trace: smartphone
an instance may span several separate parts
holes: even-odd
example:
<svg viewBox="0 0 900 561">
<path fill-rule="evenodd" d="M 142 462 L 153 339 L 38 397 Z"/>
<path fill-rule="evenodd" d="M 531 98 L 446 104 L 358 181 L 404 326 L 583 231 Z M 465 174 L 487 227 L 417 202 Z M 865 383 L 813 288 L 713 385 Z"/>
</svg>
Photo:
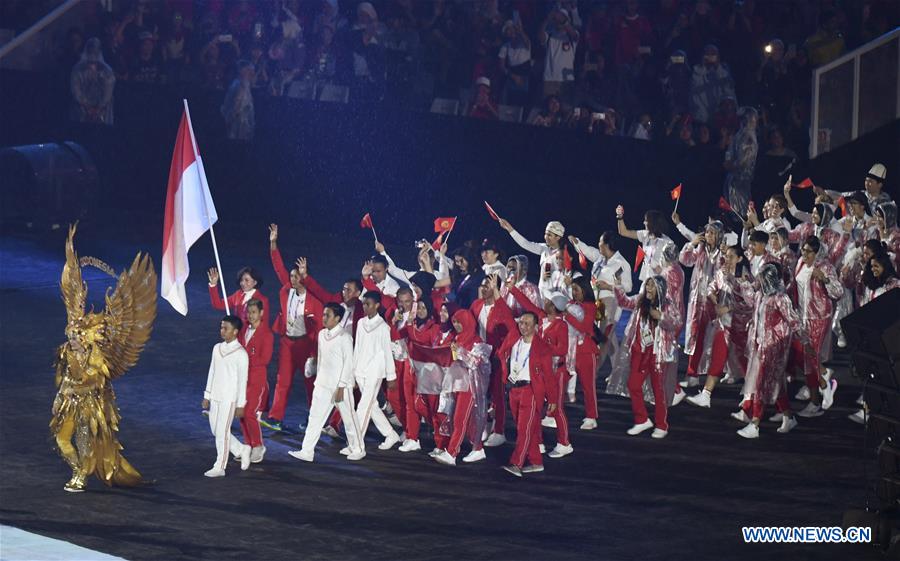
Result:
<svg viewBox="0 0 900 561">
<path fill-rule="evenodd" d="M 218 38 L 219 42 L 231 42 L 232 40 L 232 35 L 230 34 L 220 34 Z"/>
<path fill-rule="evenodd" d="M 577 107 L 573 109 L 573 116 L 576 118 L 580 118 L 581 114 L 581 109 Z"/>
</svg>

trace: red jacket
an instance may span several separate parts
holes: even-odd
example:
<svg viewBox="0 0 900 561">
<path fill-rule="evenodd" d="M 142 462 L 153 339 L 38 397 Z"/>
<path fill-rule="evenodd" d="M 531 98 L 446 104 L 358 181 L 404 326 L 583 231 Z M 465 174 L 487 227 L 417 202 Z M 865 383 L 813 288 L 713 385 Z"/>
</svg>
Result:
<svg viewBox="0 0 900 561">
<path fill-rule="evenodd" d="M 311 275 L 307 275 L 303 283 L 311 294 L 324 304 L 331 303 L 343 304 L 343 298 L 341 293 L 330 293 L 321 286 Z M 356 328 L 359 320 L 366 316 L 363 309 L 361 300 L 357 298 L 354 304 L 352 322 L 352 334 L 355 339 Z"/>
<path fill-rule="evenodd" d="M 282 257 L 278 249 L 270 250 L 272 263 L 279 281 L 282 285 L 279 295 L 281 311 L 273 324 L 272 330 L 277 334 L 286 335 L 286 313 L 288 309 L 290 292 L 292 288 L 289 274 L 284 265 Z M 308 290 L 306 296 L 304 311 L 304 317 L 307 335 L 313 342 L 317 343 L 318 333 L 322 326 L 322 317 L 323 307 L 320 301 Z"/>
<path fill-rule="evenodd" d="M 245 329 L 248 322 L 247 315 L 246 306 L 243 302 L 244 296 L 243 290 L 239 289 L 228 297 L 228 303 L 231 313 L 235 315 L 241 319 L 244 325 L 242 329 Z M 225 311 L 225 304 L 222 298 L 220 287 L 217 285 L 208 287 L 212 305 L 214 309 Z M 269 300 L 257 289 L 252 298 L 257 299 L 263 303 L 262 321 L 268 325 L 270 316 L 269 311 Z"/>
<path fill-rule="evenodd" d="M 535 336 L 532 340 L 529 358 L 529 372 L 532 390 L 539 407 L 547 396 L 557 395 L 559 390 L 557 377 L 554 373 L 552 362 L 552 349 L 539 337 Z M 518 332 L 512 332 L 506 337 L 497 354 L 503 366 L 502 371 L 504 385 L 508 379 L 509 363 L 514 345 L 522 338 Z"/>
<path fill-rule="evenodd" d="M 594 330 L 594 324 L 597 308 L 595 303 L 589 302 L 573 302 L 582 308 L 583 312 L 583 316 L 581 320 L 568 313 L 564 314 L 564 319 L 584 336 L 583 341 L 576 347 L 576 354 L 599 354 L 599 349 L 593 340 Z"/>
<path fill-rule="evenodd" d="M 253 334 L 250 340 L 244 343 L 243 333 L 240 339 L 249 357 L 249 367 L 248 380 L 261 381 L 266 381 L 267 369 L 272 357 L 274 342 L 274 337 L 272 332 L 266 323 L 261 321 L 259 326 Z"/>
<path fill-rule="evenodd" d="M 512 295 L 525 312 L 533 312 L 540 320 L 537 327 L 541 337 L 545 343 L 549 346 L 553 357 L 560 357 L 565 358 L 568 351 L 568 325 L 560 316 L 555 319 L 545 328 L 542 321 L 546 318 L 546 313 L 535 305 L 520 289 L 514 286 L 509 286 L 509 294 Z"/>
<path fill-rule="evenodd" d="M 518 336 L 518 327 L 507 304 L 501 298 L 496 300 L 488 315 L 486 329 L 486 343 L 492 346 L 492 355 L 497 357 L 497 351 L 504 342 L 509 334 L 513 334 Z M 472 304 L 470 310 L 475 318 L 477 327 L 480 329 L 479 316 L 485 304 L 484 299 L 477 299 Z"/>
<path fill-rule="evenodd" d="M 389 296 L 382 293 L 371 278 L 364 278 L 363 283 L 365 291 L 377 292 L 381 294 L 381 299 L 382 306 L 387 310 L 396 309 L 396 297 Z M 431 293 L 431 297 L 434 310 L 439 310 L 444 301 L 449 290 L 445 288 L 433 289 Z M 390 322 L 391 316 L 386 315 L 386 321 Z"/>
</svg>

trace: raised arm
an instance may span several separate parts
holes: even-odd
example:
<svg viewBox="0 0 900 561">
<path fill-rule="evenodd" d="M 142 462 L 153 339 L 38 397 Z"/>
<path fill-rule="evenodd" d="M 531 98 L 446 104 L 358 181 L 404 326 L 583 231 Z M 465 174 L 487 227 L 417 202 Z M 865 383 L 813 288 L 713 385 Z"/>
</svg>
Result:
<svg viewBox="0 0 900 561">
<path fill-rule="evenodd" d="M 599 249 L 597 247 L 591 246 L 583 242 L 578 238 L 570 234 L 569 240 L 590 262 L 594 263 L 600 260 L 602 256 Z"/>
<path fill-rule="evenodd" d="M 270 257 L 279 282 L 283 286 L 290 286 L 290 276 L 284 264 L 284 262 L 277 245 L 278 233 L 278 225 L 273 223 L 269 225 Z"/>
<path fill-rule="evenodd" d="M 317 300 L 323 304 L 332 303 L 342 303 L 341 293 L 330 293 L 321 286 L 308 272 L 307 263 L 306 258 L 301 257 L 297 261 L 297 268 L 303 283 L 307 289 Z"/>
<path fill-rule="evenodd" d="M 638 240 L 637 231 L 631 230 L 626 227 L 624 223 L 624 208 L 622 205 L 618 205 L 616 209 L 617 226 L 617 230 L 620 235 L 627 238 Z"/>
<path fill-rule="evenodd" d="M 533 313 L 540 319 L 546 318 L 546 313 L 538 307 L 519 289 L 512 284 L 508 284 L 508 293 L 512 295 L 516 301 L 525 311 Z"/>
</svg>

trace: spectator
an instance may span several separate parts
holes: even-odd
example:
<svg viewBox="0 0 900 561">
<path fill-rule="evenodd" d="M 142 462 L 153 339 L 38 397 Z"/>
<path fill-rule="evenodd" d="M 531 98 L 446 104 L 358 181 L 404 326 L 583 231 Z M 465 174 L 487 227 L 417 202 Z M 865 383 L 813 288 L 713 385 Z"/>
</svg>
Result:
<svg viewBox="0 0 900 561">
<path fill-rule="evenodd" d="M 238 75 L 228 89 L 221 109 L 226 125 L 228 138 L 238 140 L 252 140 L 255 127 L 255 114 L 251 87 L 255 77 L 255 69 L 250 61 L 242 60 L 237 63 Z"/>
<path fill-rule="evenodd" d="M 382 31 L 375 8 L 368 2 L 362 2 L 357 7 L 357 18 L 350 34 L 350 48 L 352 67 L 352 87 L 354 99 L 373 100 L 381 100 L 384 94 L 385 70 L 383 47 L 380 43 L 380 36 Z"/>
<path fill-rule="evenodd" d="M 616 41 L 615 62 L 617 67 L 624 67 L 633 65 L 639 61 L 641 54 L 649 54 L 652 35 L 652 30 L 649 20 L 638 13 L 638 0 L 626 0 L 626 10 L 624 14 L 616 18 Z"/>
<path fill-rule="evenodd" d="M 141 32 L 139 39 L 139 46 L 138 57 L 132 61 L 129 71 L 129 79 L 134 82 L 148 84 L 164 84 L 166 77 L 163 68 L 163 62 L 161 56 L 156 48 L 156 40 L 152 34 L 148 32 Z"/>
<path fill-rule="evenodd" d="M 565 121 L 560 102 L 559 97 L 554 95 L 550 95 L 545 98 L 543 108 L 532 120 L 530 124 L 547 127 L 559 127 Z"/>
<path fill-rule="evenodd" d="M 599 52 L 594 53 L 588 52 L 585 56 L 585 61 L 582 66 L 580 78 L 576 83 L 576 105 L 587 105 L 593 112 L 602 111 L 608 107 L 616 105 L 618 101 L 618 81 L 613 73 L 608 70 L 605 57 Z"/>
<path fill-rule="evenodd" d="M 636 139 L 648 141 L 651 140 L 652 121 L 650 116 L 647 112 L 640 115 L 629 136 Z"/>
<path fill-rule="evenodd" d="M 255 72 L 254 78 L 252 82 L 251 87 L 255 89 L 268 89 L 269 83 L 268 62 L 263 44 L 255 42 L 251 45 L 249 62 L 254 66 Z"/>
<path fill-rule="evenodd" d="M 73 114 L 74 120 L 87 123 L 99 123 L 107 125 L 113 125 L 113 92 L 116 80 L 113 70 L 105 63 L 99 39 L 95 38 L 88 39 L 80 60 L 74 67 L 71 74 L 70 88 L 75 102 Z"/>
<path fill-rule="evenodd" d="M 826 64 L 839 57 L 845 50 L 845 42 L 838 28 L 838 14 L 833 10 L 825 10 L 821 15 L 817 32 L 806 39 L 803 46 L 807 53 L 811 64 L 813 68 Z"/>
<path fill-rule="evenodd" d="M 781 123 L 785 122 L 792 98 L 792 87 L 788 64 L 794 58 L 796 50 L 793 46 L 786 53 L 784 43 L 779 39 L 775 39 L 766 45 L 762 64 L 757 72 L 758 98 L 761 106 L 767 108 L 775 121 Z"/>
<path fill-rule="evenodd" d="M 565 100 L 571 100 L 574 93 L 574 81 L 575 77 L 574 68 L 575 51 L 579 38 L 579 32 L 571 24 L 568 13 L 564 9 L 558 8 L 551 11 L 541 26 L 539 33 L 540 42 L 546 48 L 546 52 L 543 78 L 544 82 L 543 89 L 544 96 L 556 95 Z"/>
<path fill-rule="evenodd" d="M 694 66 L 691 85 L 691 111 L 696 121 L 708 122 L 712 115 L 712 111 L 718 106 L 723 98 L 727 96 L 735 97 L 734 84 L 727 66 L 720 61 L 718 48 L 712 44 L 705 46 L 702 63 Z"/>
<path fill-rule="evenodd" d="M 335 32 L 334 28 L 326 25 L 320 29 L 316 49 L 312 58 L 312 66 L 310 70 L 314 76 L 316 80 L 322 83 L 330 83 L 334 81 L 338 62 L 338 54 L 334 44 L 334 36 Z"/>
<path fill-rule="evenodd" d="M 661 78 L 661 82 L 667 110 L 666 117 L 669 118 L 675 115 L 688 113 L 690 104 L 692 72 L 687 60 L 686 53 L 682 50 L 675 50 L 669 58 L 665 70 Z"/>
<path fill-rule="evenodd" d="M 758 150 L 758 144 L 756 133 L 758 115 L 755 109 L 748 107 L 742 107 L 741 112 L 742 124 L 725 155 L 724 167 L 728 172 L 725 182 L 724 194 L 733 209 L 743 216 L 747 214 L 748 204 L 751 199 L 751 188 Z"/>
<path fill-rule="evenodd" d="M 740 120 L 737 114 L 737 103 L 734 97 L 730 96 L 725 96 L 721 100 L 712 120 L 713 127 L 718 129 L 726 127 L 733 132 L 737 130 L 740 124 Z"/>
<path fill-rule="evenodd" d="M 500 49 L 498 56 L 500 70 L 506 77 L 503 90 L 503 103 L 525 106 L 529 99 L 529 81 L 533 63 L 531 56 L 531 42 L 527 35 L 522 29 L 521 20 L 507 20 L 502 29 L 503 36 L 506 40 Z"/>
<path fill-rule="evenodd" d="M 65 44 L 58 58 L 58 68 L 68 76 L 73 68 L 81 59 L 85 44 L 83 35 L 80 29 L 72 27 L 68 30 Z"/>
<path fill-rule="evenodd" d="M 333 34 L 344 29 L 347 25 L 347 20 L 340 15 L 339 11 L 338 0 L 321 0 L 321 9 L 314 19 L 313 28 L 313 32 L 314 36 L 321 37 L 322 30 L 327 27 L 331 28 Z"/>
<path fill-rule="evenodd" d="M 772 127 L 768 134 L 768 139 L 769 148 L 766 152 L 766 156 L 785 157 L 795 159 L 797 158 L 797 154 L 785 145 L 784 137 L 782 131 L 777 127 Z"/>
<path fill-rule="evenodd" d="M 188 50 L 190 43 L 190 37 L 184 25 L 184 19 L 181 13 L 177 11 L 173 13 L 169 28 L 164 33 L 161 44 L 161 48 L 167 82 L 172 83 L 181 82 L 190 60 Z"/>
<path fill-rule="evenodd" d="M 607 54 L 613 52 L 613 48 L 615 36 L 612 17 L 609 15 L 606 3 L 599 2 L 592 5 L 590 14 L 586 28 L 584 38 L 588 53 L 602 53 Z"/>
<path fill-rule="evenodd" d="M 212 39 L 203 49 L 200 54 L 200 65 L 199 69 L 201 77 L 201 83 L 207 88 L 220 90 L 224 88 L 227 68 L 226 58 L 222 53 L 225 44 L 231 45 L 233 41 L 232 35 L 226 34 L 219 34 Z M 232 48 L 237 49 L 237 45 L 233 45 Z"/>
<path fill-rule="evenodd" d="M 469 109 L 468 116 L 481 119 L 499 120 L 499 115 L 495 105 L 491 98 L 491 81 L 485 77 L 480 77 L 475 81 L 476 89 L 476 93 L 471 108 Z"/>
</svg>

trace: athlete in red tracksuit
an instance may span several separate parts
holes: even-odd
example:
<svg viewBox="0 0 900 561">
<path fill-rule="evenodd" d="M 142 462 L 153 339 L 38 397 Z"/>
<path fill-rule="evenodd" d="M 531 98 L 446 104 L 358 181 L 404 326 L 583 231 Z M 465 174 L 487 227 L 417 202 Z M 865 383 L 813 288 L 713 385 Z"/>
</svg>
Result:
<svg viewBox="0 0 900 561">
<path fill-rule="evenodd" d="M 509 385 L 509 405 L 517 427 L 516 445 L 505 470 L 519 477 L 524 473 L 539 472 L 544 470 L 538 440 L 541 425 L 543 402 L 547 395 L 556 395 L 559 390 L 552 363 L 553 351 L 537 334 L 537 315 L 526 311 L 518 320 L 518 333 L 510 332 L 497 354 L 505 366 L 503 383 Z M 548 407 L 548 414 L 553 415 L 557 406 L 552 401 Z M 526 458 L 530 465 L 525 466 Z"/>
<path fill-rule="evenodd" d="M 247 398 L 243 416 L 240 423 L 245 443 L 252 447 L 251 454 L 251 462 L 256 463 L 261 462 L 266 450 L 263 440 L 258 416 L 267 408 L 269 388 L 267 377 L 267 369 L 273 354 L 274 337 L 268 325 L 262 319 L 265 310 L 264 305 L 260 300 L 253 299 L 248 302 L 247 308 L 248 322 L 239 338 L 249 357 L 248 383 L 246 392 Z"/>
<path fill-rule="evenodd" d="M 506 408 L 503 367 L 502 362 L 497 355 L 497 351 L 510 333 L 517 334 L 517 327 L 511 311 L 506 303 L 500 296 L 500 279 L 494 275 L 485 278 L 480 287 L 480 298 L 472 303 L 470 310 L 476 319 L 479 335 L 493 350 L 491 357 L 492 369 L 490 387 L 491 401 L 494 411 L 494 423 L 492 433 L 484 444 L 489 447 L 502 445 L 506 440 L 504 436 Z"/>
<path fill-rule="evenodd" d="M 273 223 L 270 227 L 270 256 L 277 276 L 282 286 L 279 293 L 281 312 L 273 324 L 273 331 L 280 336 L 277 380 L 272 403 L 268 413 L 268 420 L 261 423 L 275 430 L 281 430 L 286 407 L 295 371 L 304 369 L 308 359 L 315 356 L 318 333 L 322 325 L 322 304 L 305 289 L 297 268 L 288 273 L 277 245 L 278 226 Z M 307 395 L 307 404 L 311 403 L 314 378 L 304 378 Z"/>
<path fill-rule="evenodd" d="M 558 389 L 558 393 L 545 395 L 549 404 L 555 404 L 556 408 L 551 416 L 555 421 L 557 432 L 557 444 L 555 449 L 550 452 L 550 456 L 555 458 L 570 454 L 573 450 L 569 438 L 568 424 L 563 405 L 563 394 L 567 377 L 565 363 L 568 346 L 569 329 L 566 321 L 558 315 L 564 311 L 568 303 L 568 299 L 563 293 L 552 293 L 544 301 L 544 306 L 543 310 L 534 305 L 528 296 L 518 288 L 510 285 L 509 292 L 523 311 L 534 313 L 541 320 L 537 332 L 546 344 L 550 347 L 553 359 L 554 375 Z M 539 430 L 540 444 L 543 440 L 542 434 Z"/>
<path fill-rule="evenodd" d="M 262 294 L 260 290 L 263 284 L 263 278 L 253 268 L 245 267 L 238 272 L 237 279 L 240 288 L 228 297 L 228 303 L 231 313 L 242 320 L 245 329 L 248 323 L 246 305 L 252 299 L 256 299 L 261 301 L 263 305 L 263 312 L 262 321 L 268 325 L 270 320 L 269 311 L 269 302 L 266 296 Z M 209 286 L 209 292 L 213 309 L 225 311 L 225 304 L 218 286 L 219 278 L 219 272 L 215 267 L 208 270 Z"/>
<path fill-rule="evenodd" d="M 571 288 L 573 300 L 570 304 L 568 309 L 563 318 L 579 332 L 580 338 L 575 350 L 575 367 L 579 382 L 584 393 L 585 407 L 585 417 L 580 428 L 584 430 L 596 429 L 598 412 L 596 384 L 597 359 L 600 352 L 593 338 L 596 313 L 597 309 L 593 289 L 587 277 L 579 277 L 572 280 Z"/>
</svg>

